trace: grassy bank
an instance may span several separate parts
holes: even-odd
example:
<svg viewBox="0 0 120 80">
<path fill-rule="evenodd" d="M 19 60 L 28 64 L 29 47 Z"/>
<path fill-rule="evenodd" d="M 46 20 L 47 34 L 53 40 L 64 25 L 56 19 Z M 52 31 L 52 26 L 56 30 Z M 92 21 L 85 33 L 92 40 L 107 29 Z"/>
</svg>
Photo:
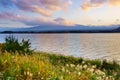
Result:
<svg viewBox="0 0 120 80">
<path fill-rule="evenodd" d="M 5 52 L 7 53 L 0 54 L 0 79 L 9 80 L 120 80 L 120 66 L 116 63 L 115 62 L 109 63 L 105 61 L 95 60 L 85 60 L 81 58 L 77 58 L 69 56 L 64 56 L 60 55 L 50 54 L 42 52 L 35 53 L 31 55 L 20 55 L 16 53 L 17 54 L 12 54 Z"/>
</svg>

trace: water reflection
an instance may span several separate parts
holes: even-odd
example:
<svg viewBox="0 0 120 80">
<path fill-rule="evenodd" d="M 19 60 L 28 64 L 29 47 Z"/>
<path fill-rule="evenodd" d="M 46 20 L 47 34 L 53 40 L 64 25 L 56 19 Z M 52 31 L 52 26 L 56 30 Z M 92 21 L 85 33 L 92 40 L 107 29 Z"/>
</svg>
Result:
<svg viewBox="0 0 120 80">
<path fill-rule="evenodd" d="M 32 48 L 37 50 L 40 51 L 51 52 L 58 53 L 66 55 L 71 55 L 79 57 L 83 57 L 93 59 L 103 59 L 114 60 L 112 59 L 119 60 L 120 62 L 120 34 L 14 34 L 20 41 L 22 38 L 29 39 L 32 43 Z M 4 42 L 4 38 L 9 34 L 0 34 L 0 42 Z"/>
</svg>

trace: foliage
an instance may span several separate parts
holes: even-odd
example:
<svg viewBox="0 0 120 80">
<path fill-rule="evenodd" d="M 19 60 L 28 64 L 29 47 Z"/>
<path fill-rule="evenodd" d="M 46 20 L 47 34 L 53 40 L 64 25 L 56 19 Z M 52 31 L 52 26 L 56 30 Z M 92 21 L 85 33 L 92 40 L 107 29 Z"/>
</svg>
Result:
<svg viewBox="0 0 120 80">
<path fill-rule="evenodd" d="M 0 54 L 0 79 L 5 80 L 120 80 L 120 76 L 119 71 L 115 70 L 117 69 L 120 70 L 120 66 L 117 64 L 108 62 L 102 63 L 99 66 L 98 62 L 99 64 L 98 60 L 85 60 L 81 58 L 77 58 L 69 56 L 64 56 L 60 55 L 50 54 L 42 52 L 35 53 L 31 55 L 20 55 L 16 53 L 17 54 L 10 54 L 7 52 L 4 54 Z M 106 65 L 104 64 L 111 64 L 111 66 L 117 68 L 115 69 L 113 68 L 109 73 L 111 74 L 108 74 L 109 68 L 108 70 L 106 66 L 103 70 L 102 67 Z"/>
<path fill-rule="evenodd" d="M 21 42 L 17 41 L 19 40 L 13 36 L 9 36 L 5 38 L 5 42 L 2 49 L 3 52 L 7 51 L 8 52 L 13 53 L 18 52 L 20 54 L 30 54 L 34 51 L 30 49 L 31 42 L 30 44 L 29 40 L 24 40 L 23 38 Z"/>
</svg>

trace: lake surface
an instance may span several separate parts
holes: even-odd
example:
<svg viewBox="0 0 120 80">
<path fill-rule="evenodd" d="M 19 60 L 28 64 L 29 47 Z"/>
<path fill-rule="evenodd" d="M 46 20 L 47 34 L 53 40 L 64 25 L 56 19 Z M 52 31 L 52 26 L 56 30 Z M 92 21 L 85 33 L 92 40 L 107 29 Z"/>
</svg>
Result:
<svg viewBox="0 0 120 80">
<path fill-rule="evenodd" d="M 113 34 L 102 34 L 96 33 L 94 34 L 13 34 L 15 37 L 19 39 L 19 41 L 21 41 L 23 37 L 25 40 L 30 39 L 30 41 L 32 44 L 32 49 L 36 49 L 37 51 L 52 52 L 57 54 L 72 55 L 76 57 L 82 57 L 92 59 L 100 59 L 115 60 L 120 62 L 120 34 L 115 33 Z M 5 37 L 9 35 L 10 34 L 0 34 L 0 43 L 4 42 Z"/>
</svg>

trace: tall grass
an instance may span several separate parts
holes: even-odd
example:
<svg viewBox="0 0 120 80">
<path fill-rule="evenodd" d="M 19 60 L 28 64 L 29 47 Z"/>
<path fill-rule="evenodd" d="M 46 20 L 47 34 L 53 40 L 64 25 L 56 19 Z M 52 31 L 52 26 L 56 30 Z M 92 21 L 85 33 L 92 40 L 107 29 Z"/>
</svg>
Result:
<svg viewBox="0 0 120 80">
<path fill-rule="evenodd" d="M 120 67 L 119 65 L 114 63 L 110 63 L 98 60 L 85 60 L 81 58 L 77 58 L 69 56 L 65 56 L 53 54 L 50 54 L 42 52 L 35 53 L 31 55 L 19 55 L 18 53 L 14 54 L 8 53 L 7 52 L 3 54 L 0 54 L 0 79 L 7 80 L 120 80 L 120 75 L 119 73 Z M 110 69 L 106 66 L 111 66 Z M 111 68 L 112 66 L 112 70 Z"/>
</svg>

